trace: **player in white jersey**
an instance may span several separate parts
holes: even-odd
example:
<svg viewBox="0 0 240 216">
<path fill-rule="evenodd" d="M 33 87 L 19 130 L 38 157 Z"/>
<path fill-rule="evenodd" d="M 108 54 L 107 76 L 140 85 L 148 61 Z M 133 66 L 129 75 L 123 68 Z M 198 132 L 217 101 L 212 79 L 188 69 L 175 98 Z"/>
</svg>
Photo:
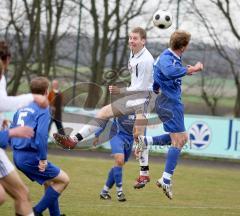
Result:
<svg viewBox="0 0 240 216">
<path fill-rule="evenodd" d="M 4 202 L 5 195 L 5 191 L 14 199 L 15 209 L 16 215 L 21 216 L 21 215 L 26 216 L 32 216 L 34 215 L 29 197 L 27 188 L 22 181 L 2 148 L 0 148 L 0 167 L 1 171 L 0 182 L 0 196 L 1 198 L 0 203 Z M 41 95 L 28 94 L 22 95 L 16 97 L 12 96 L 7 96 L 6 87 L 6 81 L 4 76 L 4 72 L 6 71 L 9 64 L 11 58 L 11 54 L 8 46 L 5 41 L 0 41 L 0 79 L 1 77 L 0 86 L 0 100 L 1 102 L 0 107 L 0 111 L 11 111 L 15 110 L 21 106 L 25 106 L 31 102 L 34 101 L 43 107 L 48 107 L 48 102 L 47 98 Z M 8 139 L 4 136 L 12 136 L 10 131 L 5 134 L 1 134 L 1 139 L 3 138 Z M 32 129 L 26 128 L 31 137 Z"/>
<path fill-rule="evenodd" d="M 74 148 L 77 144 L 80 141 L 99 130 L 101 128 L 103 128 L 109 118 L 134 113 L 136 114 L 136 119 L 135 128 L 138 128 L 138 133 L 143 135 L 145 130 L 145 126 L 140 125 L 146 125 L 146 117 L 143 115 L 147 112 L 145 103 L 149 96 L 149 91 L 151 91 L 153 82 L 153 77 L 152 73 L 154 60 L 152 56 L 145 46 L 146 40 L 146 31 L 139 27 L 132 29 L 129 35 L 129 45 L 131 52 L 128 65 L 128 68 L 131 74 L 131 82 L 130 86 L 124 89 L 121 89 L 116 86 L 109 86 L 110 94 L 120 94 L 124 96 L 108 105 L 104 106 L 96 115 L 94 119 L 82 128 L 80 129 L 78 133 L 73 136 L 59 134 L 57 133 L 53 135 L 58 144 L 59 144 L 64 148 Z M 140 157 L 140 165 L 142 170 L 141 173 L 144 173 L 145 176 L 148 176 L 148 165 L 146 160 L 142 157 Z M 146 177 L 148 182 L 150 180 Z"/>
</svg>

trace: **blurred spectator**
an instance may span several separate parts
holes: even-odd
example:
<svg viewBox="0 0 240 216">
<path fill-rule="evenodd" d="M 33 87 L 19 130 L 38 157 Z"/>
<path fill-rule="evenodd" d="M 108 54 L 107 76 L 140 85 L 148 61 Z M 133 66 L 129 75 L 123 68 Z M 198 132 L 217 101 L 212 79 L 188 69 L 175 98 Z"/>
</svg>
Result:
<svg viewBox="0 0 240 216">
<path fill-rule="evenodd" d="M 51 87 L 51 91 L 49 92 L 48 99 L 50 104 L 51 114 L 51 121 L 49 125 L 49 131 L 50 131 L 52 123 L 55 122 L 58 132 L 59 133 L 63 135 L 65 134 L 62 123 L 62 112 L 63 96 L 59 88 L 59 84 L 57 80 L 53 80 L 52 83 Z"/>
</svg>

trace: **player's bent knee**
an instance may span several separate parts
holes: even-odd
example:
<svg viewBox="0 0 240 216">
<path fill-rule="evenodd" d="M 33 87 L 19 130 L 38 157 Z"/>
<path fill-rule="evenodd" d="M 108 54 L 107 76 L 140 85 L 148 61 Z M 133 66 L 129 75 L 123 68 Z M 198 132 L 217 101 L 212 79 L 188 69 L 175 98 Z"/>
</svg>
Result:
<svg viewBox="0 0 240 216">
<path fill-rule="evenodd" d="M 105 106 L 99 110 L 99 111 L 96 115 L 97 118 L 103 119 L 107 119 L 109 117 L 110 109 L 109 111 L 110 108 L 108 104 L 107 106 Z"/>
<path fill-rule="evenodd" d="M 62 169 L 61 172 L 61 181 L 65 186 L 65 187 L 69 184 L 70 180 L 69 175 L 68 177 L 67 173 L 65 173 Z"/>
<path fill-rule="evenodd" d="M 119 166 L 123 166 L 125 162 L 124 163 L 124 159 L 117 159 L 116 161 L 116 165 Z"/>
</svg>

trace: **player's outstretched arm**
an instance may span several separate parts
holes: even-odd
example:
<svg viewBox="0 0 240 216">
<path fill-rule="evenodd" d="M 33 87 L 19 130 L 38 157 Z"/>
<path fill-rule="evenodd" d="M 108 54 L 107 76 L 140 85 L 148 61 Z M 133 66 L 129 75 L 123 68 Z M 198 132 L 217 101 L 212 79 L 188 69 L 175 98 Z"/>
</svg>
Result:
<svg viewBox="0 0 240 216">
<path fill-rule="evenodd" d="M 194 66 L 188 65 L 187 70 L 187 75 L 192 75 L 194 73 L 199 72 L 203 70 L 203 64 L 201 62 L 197 62 Z"/>
</svg>

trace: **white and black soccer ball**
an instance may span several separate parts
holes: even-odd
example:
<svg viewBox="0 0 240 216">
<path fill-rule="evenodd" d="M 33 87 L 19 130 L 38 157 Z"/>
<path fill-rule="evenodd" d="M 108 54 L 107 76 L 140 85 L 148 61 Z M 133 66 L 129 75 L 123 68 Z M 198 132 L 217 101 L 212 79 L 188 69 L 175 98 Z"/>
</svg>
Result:
<svg viewBox="0 0 240 216">
<path fill-rule="evenodd" d="M 169 11 L 165 10 L 158 10 L 155 14 L 154 12 L 153 18 L 153 22 L 154 26 L 155 26 L 161 29 L 165 29 L 169 28 L 172 24 L 172 19 L 173 21 L 172 15 Z"/>
</svg>

